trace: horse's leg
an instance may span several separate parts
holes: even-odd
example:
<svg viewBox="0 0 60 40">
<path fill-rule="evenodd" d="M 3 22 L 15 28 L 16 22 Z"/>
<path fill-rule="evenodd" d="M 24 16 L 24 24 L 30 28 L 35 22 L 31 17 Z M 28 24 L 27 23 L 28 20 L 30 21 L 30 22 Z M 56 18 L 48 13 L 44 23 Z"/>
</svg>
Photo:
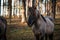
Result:
<svg viewBox="0 0 60 40">
<path fill-rule="evenodd" d="M 7 40 L 6 35 L 6 28 L 5 31 L 2 37 L 3 40 Z"/>
<path fill-rule="evenodd" d="M 40 40 L 44 40 L 44 34 L 41 34 L 40 36 Z"/>
<path fill-rule="evenodd" d="M 45 34 L 45 40 L 47 40 L 47 34 Z"/>
<path fill-rule="evenodd" d="M 6 35 L 7 34 L 3 34 L 2 38 L 0 39 L 4 40 L 7 40 Z"/>
<path fill-rule="evenodd" d="M 7 28 L 5 28 L 4 39 L 7 40 L 6 36 L 6 32 Z"/>
<path fill-rule="evenodd" d="M 39 34 L 35 34 L 35 36 L 36 40 L 39 40 L 39 36 L 41 36 Z"/>
<path fill-rule="evenodd" d="M 4 36 L 4 40 L 7 40 L 6 35 L 5 33 Z"/>
<path fill-rule="evenodd" d="M 1 40 L 1 36 L 0 35 L 0 40 Z"/>
<path fill-rule="evenodd" d="M 44 40 L 44 36 L 42 36 L 40 40 Z"/>
<path fill-rule="evenodd" d="M 49 35 L 49 40 L 53 40 L 53 33 Z"/>
</svg>

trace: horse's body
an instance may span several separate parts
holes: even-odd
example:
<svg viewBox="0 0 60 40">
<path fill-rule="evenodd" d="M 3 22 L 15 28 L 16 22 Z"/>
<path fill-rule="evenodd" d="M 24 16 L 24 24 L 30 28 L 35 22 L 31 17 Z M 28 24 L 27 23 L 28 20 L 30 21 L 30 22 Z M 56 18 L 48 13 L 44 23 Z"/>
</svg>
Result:
<svg viewBox="0 0 60 40">
<path fill-rule="evenodd" d="M 0 40 L 6 40 L 6 35 L 7 23 L 6 19 L 4 17 L 0 16 Z"/>
<path fill-rule="evenodd" d="M 34 34 L 36 38 L 36 40 L 40 40 L 38 39 L 44 40 L 44 35 L 45 37 L 46 40 L 47 40 L 47 36 L 48 36 L 50 40 L 53 40 L 53 34 L 54 28 L 54 24 L 48 17 L 46 18 L 47 17 L 44 18 L 41 14 L 40 15 L 38 11 L 37 13 L 32 9 L 34 8 L 30 8 L 29 10 L 30 12 L 33 11 L 33 14 L 31 13 L 28 19 L 28 25 L 32 26 L 32 29 Z M 31 9 L 31 10 L 30 11 L 30 9 Z M 36 13 L 36 14 L 35 15 L 35 13 Z M 36 15 L 37 15 L 37 16 L 36 17 Z M 32 19 L 31 20 L 31 18 L 32 18 Z"/>
</svg>

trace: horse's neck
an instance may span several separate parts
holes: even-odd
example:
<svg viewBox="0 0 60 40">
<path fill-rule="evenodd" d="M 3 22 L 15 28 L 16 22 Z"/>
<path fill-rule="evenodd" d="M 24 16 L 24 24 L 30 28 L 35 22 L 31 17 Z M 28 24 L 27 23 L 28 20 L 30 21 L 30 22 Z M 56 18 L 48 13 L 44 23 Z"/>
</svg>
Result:
<svg viewBox="0 0 60 40">
<path fill-rule="evenodd" d="M 36 28 L 39 28 L 42 21 L 42 19 L 41 18 L 37 18 L 37 19 L 34 24 Z"/>
<path fill-rule="evenodd" d="M 43 20 L 39 11 L 39 10 L 36 9 L 35 11 L 36 15 L 36 17 L 41 20 Z M 37 17 L 37 16 L 38 16 L 39 17 Z"/>
<path fill-rule="evenodd" d="M 41 22 L 45 22 L 40 13 L 38 10 L 35 10 L 36 14 L 36 17 L 35 26 L 39 27 L 39 26 Z"/>
<path fill-rule="evenodd" d="M 46 22 L 47 22 L 46 19 L 43 15 L 40 15 L 40 17 L 41 21 Z"/>
<path fill-rule="evenodd" d="M 42 23 L 43 20 L 44 23 L 43 17 L 42 19 L 41 14 L 39 14 L 39 18 L 38 21 L 39 19 Z"/>
</svg>

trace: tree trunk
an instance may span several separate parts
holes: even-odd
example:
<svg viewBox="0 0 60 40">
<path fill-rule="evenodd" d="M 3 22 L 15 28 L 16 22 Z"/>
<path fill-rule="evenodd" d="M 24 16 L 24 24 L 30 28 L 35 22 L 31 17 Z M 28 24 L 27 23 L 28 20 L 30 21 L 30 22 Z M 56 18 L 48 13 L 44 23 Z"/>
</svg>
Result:
<svg viewBox="0 0 60 40">
<path fill-rule="evenodd" d="M 55 20 L 56 8 L 56 0 L 52 0 L 52 9 L 53 17 Z"/>
<path fill-rule="evenodd" d="M 25 22 L 26 20 L 26 0 L 22 0 L 24 8 L 24 12 Z"/>
<path fill-rule="evenodd" d="M 46 0 L 45 2 L 45 14 L 46 12 Z"/>
<path fill-rule="evenodd" d="M 12 12 L 12 0 L 8 0 L 8 4 L 9 16 L 10 22 L 11 24 L 11 20 Z"/>
<path fill-rule="evenodd" d="M 1 0 L 0 1 L 0 7 L 1 5 Z"/>
<path fill-rule="evenodd" d="M 32 3 L 32 7 L 34 7 L 35 1 L 36 0 L 33 0 Z"/>
<path fill-rule="evenodd" d="M 0 1 L 0 17 L 1 15 L 1 0 Z"/>
</svg>

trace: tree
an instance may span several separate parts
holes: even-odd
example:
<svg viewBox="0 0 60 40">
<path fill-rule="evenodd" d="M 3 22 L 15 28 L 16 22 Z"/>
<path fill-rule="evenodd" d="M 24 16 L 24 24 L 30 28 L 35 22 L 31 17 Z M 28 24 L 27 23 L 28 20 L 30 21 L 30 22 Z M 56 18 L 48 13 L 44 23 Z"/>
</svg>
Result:
<svg viewBox="0 0 60 40">
<path fill-rule="evenodd" d="M 24 8 L 24 13 L 25 19 L 26 21 L 26 0 L 22 0 Z"/>
<path fill-rule="evenodd" d="M 0 7 L 1 5 L 1 0 L 0 1 Z"/>
<path fill-rule="evenodd" d="M 12 10 L 12 0 L 8 0 L 8 8 L 9 12 L 10 24 L 11 22 L 11 18 L 12 14 L 11 16 Z"/>
<path fill-rule="evenodd" d="M 33 4 L 32 7 L 34 7 L 35 1 L 37 0 L 33 0 L 32 3 Z"/>
<path fill-rule="evenodd" d="M 1 0 L 0 1 L 0 16 L 1 14 Z"/>
<path fill-rule="evenodd" d="M 52 0 L 52 9 L 53 17 L 55 20 L 56 8 L 56 0 Z"/>
</svg>

